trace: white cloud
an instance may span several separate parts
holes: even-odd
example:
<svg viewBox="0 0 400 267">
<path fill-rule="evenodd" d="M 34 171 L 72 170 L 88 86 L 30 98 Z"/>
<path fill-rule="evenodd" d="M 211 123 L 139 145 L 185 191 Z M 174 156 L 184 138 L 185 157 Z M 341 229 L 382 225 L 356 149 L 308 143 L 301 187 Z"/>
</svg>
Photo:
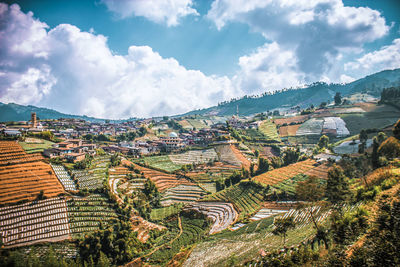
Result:
<svg viewBox="0 0 400 267">
<path fill-rule="evenodd" d="M 165 23 L 169 26 L 175 26 L 179 24 L 179 19 L 186 16 L 191 15 L 198 15 L 198 12 L 191 6 L 193 5 L 192 0 L 101 0 L 107 7 L 111 11 L 119 14 L 121 18 L 126 18 L 132 16 L 141 16 L 146 18 L 151 21 L 158 23 Z"/>
<path fill-rule="evenodd" d="M 131 46 L 126 55 L 114 55 L 107 45 L 107 38 L 101 35 L 80 31 L 77 27 L 67 24 L 61 24 L 47 32 L 47 25 L 33 18 L 32 13 L 24 14 L 17 5 L 8 6 L 0 3 L 0 72 L 5 75 L 0 75 L 0 102 L 16 102 L 22 104 L 35 104 L 55 108 L 63 112 L 110 118 L 124 118 L 135 116 L 171 115 L 209 106 L 242 93 L 235 89 L 227 77 L 206 76 L 200 71 L 188 70 L 172 58 L 163 58 L 148 46 Z"/>
<path fill-rule="evenodd" d="M 299 86 L 304 83 L 304 73 L 298 70 L 296 57 L 292 51 L 282 49 L 276 42 L 270 44 L 266 44 L 258 49 L 253 53 L 247 56 L 240 57 L 239 62 L 240 70 L 233 79 L 234 83 L 241 88 L 246 88 L 246 93 L 255 94 L 267 91 L 274 91 L 278 89 L 293 87 Z"/>
<path fill-rule="evenodd" d="M 391 69 L 400 68 L 400 38 L 394 40 L 391 45 L 385 46 L 378 50 L 366 54 L 351 62 L 345 63 L 345 71 L 353 72 L 357 72 L 360 77 L 367 75 L 371 73 L 381 71 L 387 69 Z"/>
<path fill-rule="evenodd" d="M 291 61 L 296 62 L 296 66 L 290 66 L 289 71 L 295 70 L 299 73 L 296 77 L 303 79 L 296 82 L 311 82 L 322 80 L 333 82 L 340 82 L 343 71 L 343 61 L 356 52 L 360 52 L 366 42 L 372 42 L 386 35 L 390 29 L 381 13 L 370 8 L 345 6 L 341 0 L 215 0 L 206 16 L 214 22 L 218 29 L 230 22 L 239 22 L 248 24 L 251 30 L 261 33 L 268 42 L 276 43 L 282 51 L 291 52 Z M 271 71 L 267 71 L 264 75 L 271 76 L 277 73 L 271 67 Z M 259 72 L 254 72 L 255 80 L 259 76 Z M 243 88 L 244 92 L 255 88 Z M 272 87 L 274 87 L 275 80 L 271 80 Z M 291 80 L 297 75 L 289 75 Z M 248 76 L 253 75 L 249 72 Z"/>
</svg>

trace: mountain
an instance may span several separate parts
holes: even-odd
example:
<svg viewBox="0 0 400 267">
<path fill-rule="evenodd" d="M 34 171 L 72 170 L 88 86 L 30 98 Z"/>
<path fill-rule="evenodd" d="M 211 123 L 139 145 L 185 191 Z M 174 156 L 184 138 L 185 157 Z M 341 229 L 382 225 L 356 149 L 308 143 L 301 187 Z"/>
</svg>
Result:
<svg viewBox="0 0 400 267">
<path fill-rule="evenodd" d="M 92 117 L 66 114 L 50 109 L 37 107 L 29 105 L 28 106 L 20 105 L 13 103 L 5 104 L 0 102 L 0 121 L 25 121 L 30 120 L 32 111 L 36 113 L 39 119 L 50 119 L 67 118 L 82 119 L 87 121 L 96 122 L 104 122 L 104 119 L 100 119 Z"/>
<path fill-rule="evenodd" d="M 272 94 L 265 94 L 260 97 L 245 96 L 242 98 L 224 102 L 216 106 L 204 109 L 192 111 L 182 115 L 222 115 L 233 115 L 237 113 L 237 109 L 239 109 L 239 115 L 249 115 L 263 112 L 279 108 L 298 106 L 304 108 L 312 105 L 318 105 L 322 102 L 331 102 L 336 92 L 340 92 L 342 96 L 347 96 L 358 93 L 366 93 L 376 97 L 380 97 L 380 92 L 385 88 L 396 86 L 400 86 L 400 69 L 382 71 L 365 77 L 347 84 L 328 84 L 321 82 L 314 83 L 304 88 L 294 89 L 290 89 L 278 91 Z"/>
</svg>

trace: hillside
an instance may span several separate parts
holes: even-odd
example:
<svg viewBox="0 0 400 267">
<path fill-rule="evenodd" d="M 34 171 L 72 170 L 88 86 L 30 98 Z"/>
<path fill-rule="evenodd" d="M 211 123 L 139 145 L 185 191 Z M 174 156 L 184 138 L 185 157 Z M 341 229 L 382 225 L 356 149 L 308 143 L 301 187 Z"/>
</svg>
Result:
<svg viewBox="0 0 400 267">
<path fill-rule="evenodd" d="M 375 97 L 379 97 L 382 90 L 386 88 L 400 85 L 400 69 L 387 70 L 367 76 L 363 78 L 347 84 L 328 84 L 321 82 L 314 83 L 302 89 L 289 89 L 284 91 L 280 91 L 273 94 L 266 94 L 260 97 L 253 97 L 245 96 L 240 99 L 222 103 L 217 106 L 189 112 L 183 115 L 193 115 L 197 114 L 204 115 L 233 115 L 237 113 L 237 106 L 240 115 L 244 116 L 279 108 L 288 107 L 299 106 L 303 108 L 312 104 L 317 106 L 322 102 L 331 102 L 336 92 L 340 92 L 344 96 L 351 95 L 357 93 L 365 93 Z"/>
</svg>

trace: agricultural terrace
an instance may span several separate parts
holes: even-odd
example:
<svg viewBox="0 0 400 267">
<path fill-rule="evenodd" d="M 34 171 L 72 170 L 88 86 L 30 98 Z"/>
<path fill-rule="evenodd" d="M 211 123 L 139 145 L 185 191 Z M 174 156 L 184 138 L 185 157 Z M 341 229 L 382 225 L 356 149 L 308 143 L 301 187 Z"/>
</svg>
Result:
<svg viewBox="0 0 400 267">
<path fill-rule="evenodd" d="M 88 190 L 92 190 L 100 188 L 102 188 L 104 179 L 101 177 L 95 176 L 91 174 L 86 170 L 72 170 L 72 176 L 74 180 L 78 184 L 79 190 L 87 189 Z"/>
<path fill-rule="evenodd" d="M 24 142 L 19 142 L 19 143 L 26 153 L 30 154 L 33 153 L 41 153 L 46 149 L 51 148 L 54 143 L 50 141 L 41 139 L 33 138 L 26 138 Z"/>
<path fill-rule="evenodd" d="M 250 167 L 251 163 L 249 159 L 244 156 L 244 155 L 236 146 L 232 145 L 231 148 L 232 152 L 235 154 L 236 158 L 240 161 L 242 166 L 246 169 L 248 170 Z"/>
<path fill-rule="evenodd" d="M 168 172 L 172 172 L 178 170 L 182 168 L 182 164 L 177 164 L 172 161 L 168 155 L 164 155 L 160 156 L 156 156 L 146 157 L 137 160 L 137 162 L 149 167 L 152 168 Z"/>
<path fill-rule="evenodd" d="M 213 148 L 212 149 L 202 150 L 191 150 L 184 153 L 177 154 L 173 154 L 169 155 L 170 160 L 175 164 L 179 165 L 192 164 L 198 164 L 212 162 L 216 161 L 218 158 L 217 154 Z"/>
<path fill-rule="evenodd" d="M 63 186 L 65 190 L 70 191 L 76 191 L 77 189 L 75 182 L 72 179 L 68 173 L 62 165 L 57 165 L 51 164 L 52 169 Z"/>
<path fill-rule="evenodd" d="M 17 142 L 13 141 L 0 141 L 0 166 L 6 166 L 16 164 L 32 162 L 43 160 L 42 156 L 38 154 L 27 154 L 23 149 Z"/>
<path fill-rule="evenodd" d="M 265 137 L 269 140 L 274 140 L 272 141 L 280 142 L 280 139 L 278 134 L 277 129 L 275 124 L 269 120 L 264 120 L 260 125 L 258 129 L 261 133 L 263 133 Z"/>
<path fill-rule="evenodd" d="M 279 131 L 279 136 L 282 137 L 292 136 L 296 136 L 296 134 L 300 126 L 300 124 L 297 124 L 295 125 L 281 126 L 278 131 Z"/>
<path fill-rule="evenodd" d="M 206 129 L 210 128 L 207 124 L 205 120 L 201 119 L 187 119 L 187 120 L 192 126 L 198 130 L 208 128 Z"/>
<path fill-rule="evenodd" d="M 153 221 L 161 221 L 170 216 L 174 215 L 179 214 L 182 209 L 184 205 L 185 204 L 179 203 L 165 207 L 154 209 L 153 208 L 150 215 L 150 219 Z"/>
<path fill-rule="evenodd" d="M 235 170 L 240 170 L 240 167 L 231 165 L 225 164 L 221 162 L 216 162 L 211 165 L 204 165 L 196 166 L 195 170 L 187 173 L 186 176 L 187 176 L 192 179 L 199 183 L 211 183 L 217 181 L 215 180 L 225 179 L 232 175 Z"/>
<path fill-rule="evenodd" d="M 228 164 L 240 167 L 242 165 L 241 161 L 237 158 L 236 154 L 233 152 L 232 147 L 234 145 L 219 145 L 215 146 L 215 148 L 216 151 L 220 161 Z"/>
<path fill-rule="evenodd" d="M 71 232 L 74 237 L 78 237 L 80 234 L 94 231 L 100 229 L 100 225 L 107 225 L 113 220 L 117 219 L 117 215 L 113 207 L 114 204 L 105 197 L 99 194 L 95 194 L 85 197 L 75 197 L 67 201 L 68 218 L 70 225 Z"/>
<path fill-rule="evenodd" d="M 23 204 L 4 207 L 0 207 L 0 234 L 1 240 L 6 248 L 20 246 L 31 245 L 40 242 L 54 242 L 69 239 L 71 233 L 68 222 L 66 202 L 65 199 L 59 198 L 52 198 L 44 200 L 39 200 Z"/>
<path fill-rule="evenodd" d="M 0 203 L 3 204 L 16 203 L 22 201 L 30 200 L 31 201 L 36 199 L 41 194 L 45 197 L 55 197 L 65 192 L 61 184 L 56 177 L 50 165 L 40 161 L 36 162 L 19 164 L 0 167 Z"/>
<path fill-rule="evenodd" d="M 270 209 L 262 208 L 254 215 L 249 220 L 256 221 L 270 217 L 277 215 L 277 214 L 286 213 L 288 212 L 288 210 L 284 210 Z"/>
<path fill-rule="evenodd" d="M 182 128 L 190 130 L 194 129 L 193 128 L 193 126 L 186 120 L 181 120 L 177 122 L 179 123 L 178 124 L 182 126 Z"/>
<path fill-rule="evenodd" d="M 288 117 L 281 118 L 277 118 L 273 120 L 274 124 L 278 126 L 282 126 L 292 124 L 300 124 L 304 122 L 308 119 L 309 119 L 309 115 L 302 115 L 298 116 Z"/>
<path fill-rule="evenodd" d="M 346 123 L 339 117 L 324 117 L 324 121 L 323 125 L 322 134 L 324 134 L 333 135 L 337 137 L 341 137 L 348 136 L 350 133 L 348 129 L 346 127 Z"/>
<path fill-rule="evenodd" d="M 183 210 L 194 210 L 201 213 L 205 214 L 207 217 L 213 221 L 213 225 L 211 227 L 209 234 L 214 234 L 218 232 L 222 231 L 228 228 L 232 224 L 237 220 L 238 214 L 231 203 L 215 202 L 199 202 L 186 206 Z"/>
<path fill-rule="evenodd" d="M 378 105 L 371 103 L 360 103 L 355 104 L 367 112 L 356 114 L 338 114 L 344 120 L 351 135 L 355 135 L 359 133 L 362 129 L 381 129 L 393 124 L 397 121 L 400 116 L 400 112 L 397 108 L 387 105 Z"/>
<path fill-rule="evenodd" d="M 138 216 L 132 216 L 130 220 L 133 226 L 133 231 L 137 233 L 137 237 L 140 242 L 144 243 L 149 239 L 151 230 L 156 230 L 161 231 L 166 230 L 165 226 L 158 225 L 145 220 L 142 217 Z"/>
<path fill-rule="evenodd" d="M 232 203 L 237 211 L 244 215 L 253 213 L 259 209 L 261 203 L 264 199 L 264 188 L 251 182 L 241 182 L 238 184 L 236 184 L 214 194 L 205 197 L 202 201 L 213 202 L 219 201 Z"/>
<path fill-rule="evenodd" d="M 137 174 L 125 167 L 116 167 L 109 169 L 109 184 L 113 194 L 115 195 L 122 201 L 121 197 L 132 195 L 136 189 L 143 189 L 146 178 L 143 177 Z"/>
<path fill-rule="evenodd" d="M 166 189 L 163 193 L 162 196 L 161 203 L 163 206 L 167 206 L 172 204 L 175 203 L 191 203 L 196 201 L 203 197 L 204 196 L 206 192 L 198 186 L 194 185 L 177 185 L 177 186 L 170 188 Z"/>
<path fill-rule="evenodd" d="M 322 119 L 312 118 L 303 123 L 298 129 L 296 133 L 297 136 L 308 135 L 320 135 L 322 131 L 323 127 L 324 120 Z"/>
<path fill-rule="evenodd" d="M 315 160 L 307 159 L 307 160 L 295 163 L 281 168 L 275 169 L 254 177 L 253 180 L 257 182 L 261 183 L 266 186 L 267 185 L 275 185 L 300 174 L 313 175 L 319 178 L 326 178 L 327 176 L 328 166 L 318 164 Z"/>
<path fill-rule="evenodd" d="M 125 165 L 133 165 L 135 169 L 137 169 L 141 172 L 142 172 L 145 178 L 149 179 L 154 182 L 159 191 L 162 192 L 169 188 L 176 187 L 174 186 L 181 185 L 194 185 L 194 183 L 193 183 L 182 177 L 182 178 L 172 174 L 163 173 L 163 172 L 151 169 L 138 165 L 126 160 L 122 160 L 122 164 Z"/>
</svg>

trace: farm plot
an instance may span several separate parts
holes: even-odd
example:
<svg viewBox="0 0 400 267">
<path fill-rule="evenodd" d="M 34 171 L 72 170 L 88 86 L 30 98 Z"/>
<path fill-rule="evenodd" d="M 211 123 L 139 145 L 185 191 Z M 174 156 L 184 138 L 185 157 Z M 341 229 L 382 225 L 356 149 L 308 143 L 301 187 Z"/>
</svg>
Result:
<svg viewBox="0 0 400 267">
<path fill-rule="evenodd" d="M 272 140 L 278 142 L 280 142 L 280 138 L 278 134 L 277 129 L 275 124 L 269 120 L 266 120 L 262 122 L 259 127 L 259 131 L 264 134 L 264 135 L 268 140 Z"/>
<path fill-rule="evenodd" d="M 202 183 L 211 183 L 217 180 L 224 179 L 228 178 L 234 171 L 241 169 L 238 166 L 228 165 L 221 162 L 216 162 L 211 165 L 212 166 L 206 165 L 196 166 L 195 170 L 188 173 L 186 175 L 197 182 Z"/>
<path fill-rule="evenodd" d="M 122 164 L 127 165 L 133 165 L 135 169 L 137 169 L 142 172 L 145 178 L 149 179 L 154 182 L 159 191 L 162 192 L 169 188 L 176 187 L 174 186 L 181 185 L 193 185 L 195 184 L 182 177 L 178 177 L 177 175 L 168 174 L 163 172 L 151 169 L 134 164 L 131 162 L 123 159 Z"/>
<path fill-rule="evenodd" d="M 75 182 L 72 180 L 68 173 L 62 165 L 57 165 L 51 164 L 52 169 L 63 186 L 65 190 L 70 191 L 75 191 L 77 190 Z"/>
<path fill-rule="evenodd" d="M 80 234 L 93 231 L 100 229 L 100 225 L 107 225 L 113 220 L 117 219 L 117 215 L 113 207 L 113 203 L 112 203 L 105 197 L 98 194 L 94 194 L 87 197 L 75 197 L 67 201 L 68 218 L 70 226 L 71 232 L 74 237 L 78 237 Z"/>
<path fill-rule="evenodd" d="M 0 166 L 7 166 L 15 164 L 34 162 L 39 161 L 45 159 L 39 154 L 34 153 L 32 154 L 27 154 L 23 149 L 17 142 L 13 141 L 0 141 Z"/>
<path fill-rule="evenodd" d="M 296 136 L 296 134 L 300 126 L 300 124 L 298 124 L 294 125 L 282 126 L 279 128 L 279 136 L 282 137 L 292 136 Z"/>
<path fill-rule="evenodd" d="M 172 161 L 168 155 L 164 155 L 162 156 L 158 156 L 146 157 L 142 159 L 139 160 L 140 162 L 145 164 L 145 165 L 155 169 L 162 170 L 168 172 L 172 172 L 178 170 L 182 168 L 182 164 L 177 164 Z"/>
<path fill-rule="evenodd" d="M 198 130 L 202 129 L 209 128 L 209 127 L 203 119 L 187 119 L 187 120 L 192 126 Z"/>
<path fill-rule="evenodd" d="M 166 230 L 165 226 L 158 225 L 154 223 L 148 221 L 139 216 L 132 216 L 130 220 L 133 226 L 133 231 L 137 233 L 137 237 L 140 242 L 144 243 L 149 239 L 151 230 L 155 230 L 162 231 Z"/>
<path fill-rule="evenodd" d="M 203 163 L 212 162 L 218 159 L 218 158 L 217 154 L 213 148 L 212 149 L 202 150 L 191 150 L 184 153 L 178 154 L 173 154 L 169 155 L 170 160 L 175 164 L 179 165 L 190 164 L 199 164 Z"/>
<path fill-rule="evenodd" d="M 231 148 L 232 152 L 235 154 L 236 158 L 240 161 L 242 166 L 247 169 L 249 169 L 251 164 L 250 160 L 244 156 L 244 155 L 236 146 L 232 145 Z"/>
<path fill-rule="evenodd" d="M 232 145 L 219 145 L 214 147 L 219 157 L 219 161 L 232 165 L 241 167 L 241 161 L 237 158 L 235 154 L 232 150 Z"/>
<path fill-rule="evenodd" d="M 50 198 L 52 199 L 40 200 L 23 204 L 4 207 L 0 207 L 0 235 L 2 242 L 6 248 L 19 246 L 30 245 L 40 242 L 52 242 L 61 241 L 69 238 L 71 233 L 68 222 L 66 202 L 65 199 L 57 198 Z"/>
<path fill-rule="evenodd" d="M 217 202 L 199 202 L 186 206 L 183 210 L 194 210 L 204 214 L 214 222 L 210 229 L 209 234 L 214 234 L 218 232 L 222 231 L 228 228 L 232 224 L 237 220 L 238 214 L 231 203 Z"/>
<path fill-rule="evenodd" d="M 348 129 L 346 127 L 346 123 L 339 117 L 325 117 L 323 127 L 322 134 L 329 134 L 334 135 L 337 137 L 341 137 L 348 136 L 350 133 Z"/>
<path fill-rule="evenodd" d="M 298 129 L 296 133 L 296 136 L 309 135 L 320 135 L 322 131 L 323 127 L 324 120 L 322 119 L 320 119 L 312 118 L 303 123 Z"/>
<path fill-rule="evenodd" d="M 275 215 L 288 212 L 288 210 L 284 210 L 270 209 L 262 208 L 254 215 L 249 220 L 256 221 L 270 217 L 275 216 Z"/>
<path fill-rule="evenodd" d="M 180 120 L 182 121 L 178 121 L 178 124 L 182 126 L 182 128 L 190 130 L 193 130 L 193 126 L 186 120 Z"/>
<path fill-rule="evenodd" d="M 128 195 L 132 195 L 133 191 L 137 189 L 144 189 L 144 184 L 147 179 L 137 174 L 125 167 L 115 167 L 109 170 L 109 180 L 110 186 L 114 194 Z"/>
<path fill-rule="evenodd" d="M 33 153 L 40 153 L 44 151 L 44 149 L 46 149 L 51 148 L 54 143 L 50 141 L 41 139 L 31 138 L 26 138 L 24 142 L 19 142 L 19 143 L 26 153 L 30 154 Z"/>
<path fill-rule="evenodd" d="M 360 143 L 360 140 L 354 140 L 350 141 L 344 141 L 334 148 L 334 152 L 338 154 L 351 154 L 358 153 L 358 147 Z M 366 143 L 366 147 L 368 148 L 372 146 L 372 139 L 368 139 Z"/>
<path fill-rule="evenodd" d="M 205 191 L 198 186 L 194 185 L 179 185 L 174 187 L 166 189 L 163 193 L 161 201 L 162 206 L 167 206 L 172 204 L 175 203 L 191 203 L 196 201 L 200 199 L 204 194 L 205 196 Z"/>
<path fill-rule="evenodd" d="M 16 203 L 25 200 L 35 200 L 39 195 L 43 195 L 45 197 L 55 197 L 64 192 L 63 188 L 60 182 L 59 182 L 50 166 L 44 162 L 38 161 L 38 162 L 18 164 L 17 165 L 5 166 L 0 167 L 0 204 Z"/>
<path fill-rule="evenodd" d="M 185 204 L 179 203 L 165 207 L 154 209 L 153 208 L 150 215 L 150 219 L 154 221 L 159 221 L 163 220 L 168 217 L 174 215 L 179 214 L 182 209 L 184 205 Z"/>
<path fill-rule="evenodd" d="M 105 177 L 101 177 L 103 176 L 97 174 L 97 175 L 90 174 L 87 170 L 72 170 L 72 174 L 73 178 L 76 182 L 78 184 L 79 190 L 85 189 L 90 190 L 98 189 L 103 187 L 103 182 Z"/>
<path fill-rule="evenodd" d="M 254 177 L 253 179 L 258 182 L 262 183 L 264 185 L 274 185 L 300 174 L 306 174 L 310 173 L 313 169 L 318 168 L 320 165 L 314 160 L 309 159 L 304 161 L 299 162 L 280 168 L 270 171 Z M 315 171 L 316 176 L 320 178 L 325 178 L 326 173 L 322 171 L 322 173 Z"/>
<path fill-rule="evenodd" d="M 274 125 L 280 126 L 292 124 L 300 124 L 306 121 L 309 117 L 309 115 L 299 115 L 301 116 L 296 116 L 273 119 L 275 120 L 273 122 L 276 124 Z"/>
<path fill-rule="evenodd" d="M 264 198 L 263 192 L 263 188 L 252 183 L 246 182 L 241 182 L 241 183 L 234 185 L 216 193 L 205 197 L 202 202 L 208 201 L 212 202 L 219 201 L 224 202 L 228 202 L 232 203 L 237 211 L 243 214 L 249 214 L 253 213 L 260 208 L 260 205 Z"/>
</svg>

